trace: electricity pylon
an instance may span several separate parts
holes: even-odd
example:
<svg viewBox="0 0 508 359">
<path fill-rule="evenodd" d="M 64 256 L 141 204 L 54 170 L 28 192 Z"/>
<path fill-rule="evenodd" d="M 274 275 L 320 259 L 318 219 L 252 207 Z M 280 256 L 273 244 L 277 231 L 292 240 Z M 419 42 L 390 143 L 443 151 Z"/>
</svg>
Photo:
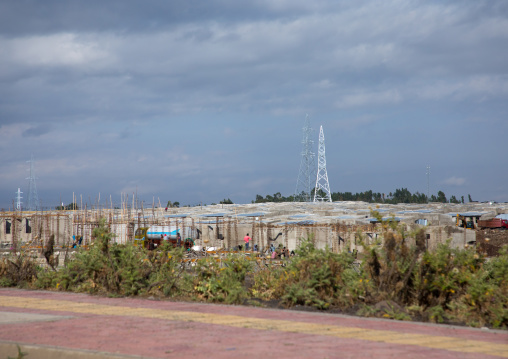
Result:
<svg viewBox="0 0 508 359">
<path fill-rule="evenodd" d="M 427 184 L 427 202 L 430 202 L 430 167 L 428 164 L 426 168 Z"/>
<path fill-rule="evenodd" d="M 36 181 L 34 170 L 34 162 L 33 155 L 32 153 L 31 160 L 26 162 L 30 162 L 30 175 L 27 179 L 29 180 L 29 191 L 28 204 L 27 209 L 31 211 L 36 211 L 39 207 L 39 203 L 36 185 L 35 179 Z"/>
<path fill-rule="evenodd" d="M 310 125 L 309 116 L 306 114 L 305 124 L 303 131 L 303 138 L 302 142 L 303 146 L 300 168 L 294 195 L 294 201 L 305 202 L 311 202 L 312 198 L 311 194 L 313 183 L 313 179 L 315 172 L 315 153 L 312 152 L 313 143 L 312 136 L 313 131 Z"/>
<path fill-rule="evenodd" d="M 327 173 L 326 165 L 325 150 L 325 142 L 323 130 L 322 126 L 320 126 L 319 142 L 318 153 L 318 166 L 316 182 L 314 192 L 314 197 L 313 202 L 321 202 L 325 201 L 332 202 L 331 195 Z"/>
<path fill-rule="evenodd" d="M 17 211 L 21 211 L 22 207 L 22 200 L 21 202 L 22 197 L 21 194 L 23 193 L 19 187 L 16 193 L 16 209 Z"/>
</svg>

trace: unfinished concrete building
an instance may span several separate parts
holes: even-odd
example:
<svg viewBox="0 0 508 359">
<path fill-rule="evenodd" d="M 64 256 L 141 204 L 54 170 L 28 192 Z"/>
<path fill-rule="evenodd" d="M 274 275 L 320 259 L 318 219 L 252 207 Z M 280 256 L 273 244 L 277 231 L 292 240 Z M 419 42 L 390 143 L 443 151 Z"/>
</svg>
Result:
<svg viewBox="0 0 508 359">
<path fill-rule="evenodd" d="M 56 245 L 64 247 L 71 245 L 75 238 L 82 238 L 82 245 L 88 245 L 93 241 L 92 232 L 98 225 L 101 218 L 105 219 L 117 243 L 126 243 L 135 241 L 136 228 L 155 226 L 174 226 L 181 229 L 184 238 L 193 233 L 199 233 L 199 237 L 192 238 L 198 246 L 232 249 L 243 244 L 243 238 L 248 232 L 253 244 L 262 249 L 273 243 L 275 246 L 282 245 L 293 251 L 304 238 L 312 238 L 319 248 L 328 248 L 334 252 L 362 250 L 359 242 L 360 236 L 369 243 L 380 239 L 381 229 L 377 219 L 373 217 L 371 211 L 378 211 L 383 217 L 403 224 L 408 231 L 424 228 L 426 238 L 426 245 L 430 249 L 450 239 L 453 247 L 463 247 L 474 244 L 476 240 L 475 228 L 464 228 L 456 226 L 457 216 L 468 216 L 472 219 L 508 213 L 508 204 L 473 203 L 467 204 L 446 204 L 440 203 L 422 204 L 370 204 L 362 202 L 337 202 L 333 203 L 273 203 L 218 205 L 199 207 L 169 208 L 166 212 L 164 208 L 137 209 L 133 208 L 38 212 L 0 212 L 0 245 L 4 251 L 21 245 L 40 246 L 54 233 Z"/>
</svg>

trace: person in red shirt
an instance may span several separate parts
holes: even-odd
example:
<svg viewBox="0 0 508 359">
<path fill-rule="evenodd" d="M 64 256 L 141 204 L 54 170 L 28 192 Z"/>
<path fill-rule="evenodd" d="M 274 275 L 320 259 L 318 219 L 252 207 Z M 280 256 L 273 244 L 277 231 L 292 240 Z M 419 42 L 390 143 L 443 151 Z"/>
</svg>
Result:
<svg viewBox="0 0 508 359">
<path fill-rule="evenodd" d="M 249 245 L 251 238 L 250 239 L 248 232 L 247 234 L 244 238 L 245 246 L 245 250 L 249 250 Z"/>
</svg>

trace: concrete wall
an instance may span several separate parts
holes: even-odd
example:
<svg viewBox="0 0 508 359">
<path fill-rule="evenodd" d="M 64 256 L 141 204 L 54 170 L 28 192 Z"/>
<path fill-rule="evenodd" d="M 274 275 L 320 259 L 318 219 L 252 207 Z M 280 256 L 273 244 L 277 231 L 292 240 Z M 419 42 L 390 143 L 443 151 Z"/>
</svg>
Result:
<svg viewBox="0 0 508 359">
<path fill-rule="evenodd" d="M 315 222 L 311 225 L 301 225 L 289 221 L 296 211 L 281 210 L 276 209 L 263 217 L 250 217 L 239 219 L 218 216 L 214 220 L 204 221 L 197 214 L 193 217 L 179 218 L 170 218 L 163 212 L 156 212 L 155 215 L 140 217 L 139 213 L 127 215 L 116 212 L 77 211 L 44 213 L 16 212 L 0 214 L 0 244 L 5 248 L 9 246 L 16 240 L 21 242 L 42 245 L 54 233 L 56 245 L 67 245 L 72 243 L 73 236 L 83 236 L 83 245 L 91 242 L 93 229 L 97 227 L 100 216 L 106 218 L 111 231 L 115 235 L 114 242 L 125 243 L 133 240 L 135 228 L 152 224 L 167 225 L 176 225 L 182 228 L 192 228 L 200 230 L 202 236 L 195 243 L 207 247 L 232 248 L 244 244 L 243 238 L 248 232 L 252 239 L 252 245 L 256 244 L 261 248 L 267 248 L 270 244 L 286 246 L 291 250 L 296 249 L 303 239 L 312 238 L 318 248 L 328 248 L 336 252 L 345 251 L 362 250 L 357 233 L 358 229 L 365 240 L 371 243 L 380 238 L 381 228 L 377 225 L 359 224 L 366 218 Z M 450 239 L 452 246 L 460 248 L 466 244 L 475 241 L 476 231 L 456 227 L 453 219 L 450 215 L 435 213 L 409 214 L 403 219 L 408 231 L 424 228 L 428 238 L 427 243 L 430 250 Z M 418 219 L 426 219 L 429 225 L 423 227 L 413 222 Z M 323 215 L 331 215 L 333 211 L 321 211 Z M 11 223 L 10 233 L 6 233 L 7 223 Z M 313 213 L 309 213 L 310 218 L 320 219 Z M 279 232 L 281 234 L 275 242 L 268 239 L 275 238 Z M 32 231 L 27 233 L 27 222 Z M 219 240 L 217 233 L 223 238 Z"/>
</svg>

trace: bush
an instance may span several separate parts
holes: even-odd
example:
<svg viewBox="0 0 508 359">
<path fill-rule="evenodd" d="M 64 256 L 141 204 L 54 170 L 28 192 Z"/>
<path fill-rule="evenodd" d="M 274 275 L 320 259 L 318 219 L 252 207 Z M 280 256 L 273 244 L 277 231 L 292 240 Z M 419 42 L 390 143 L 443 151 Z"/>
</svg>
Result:
<svg viewBox="0 0 508 359">
<path fill-rule="evenodd" d="M 104 220 L 101 220 L 98 227 L 93 231 L 94 243 L 88 250 L 79 249 L 72 260 L 68 261 L 63 268 L 55 272 L 48 270 L 41 272 L 35 285 L 39 288 L 65 290 L 79 292 L 98 293 L 127 296 L 152 294 L 162 296 L 173 295 L 176 291 L 178 279 L 182 271 L 177 268 L 181 266 L 182 249 L 174 249 L 167 243 L 154 251 L 149 251 L 130 244 L 111 244 L 112 235 L 107 228 Z"/>
<path fill-rule="evenodd" d="M 439 245 L 436 250 L 427 251 L 424 245 L 424 231 L 406 232 L 404 226 L 392 221 L 383 221 L 379 218 L 382 230 L 382 242 L 365 244 L 360 232 L 357 237 L 364 248 L 361 264 L 357 271 L 353 266 L 353 257 L 347 253 L 335 254 L 326 249 L 322 250 L 316 249 L 311 238 L 303 242 L 285 268 L 261 270 L 255 274 L 252 295 L 265 300 L 276 299 L 288 307 L 297 305 L 312 306 L 322 310 L 337 307 L 348 312 L 358 308 L 361 315 L 372 315 L 404 320 L 415 318 L 437 322 L 454 322 L 465 323 L 471 326 L 490 326 L 505 329 L 508 325 L 508 245 L 500 252 L 500 256 L 487 260 L 472 249 L 458 249 L 450 247 L 449 242 Z M 378 213 L 372 214 L 379 217 Z"/>
<path fill-rule="evenodd" d="M 500 256 L 487 261 L 472 249 L 462 249 L 451 248 L 449 242 L 439 245 L 435 251 L 427 251 L 419 241 L 423 232 L 405 233 L 402 226 L 391 223 L 382 222 L 384 243 L 382 247 L 375 245 L 365 247 L 366 253 L 361 269 L 371 281 L 371 286 L 367 289 L 366 302 L 374 304 L 384 300 L 390 300 L 406 308 L 418 307 L 424 319 L 440 322 L 446 321 L 466 323 L 472 326 L 508 327 L 508 247 L 501 251 Z M 415 239 L 416 246 L 409 247 L 407 243 L 410 238 Z"/>
<path fill-rule="evenodd" d="M 214 258 L 208 258 L 198 261 L 196 270 L 198 274 L 193 278 L 194 292 L 197 298 L 207 301 L 214 302 L 223 302 L 229 304 L 237 304 L 241 303 L 248 298 L 248 292 L 245 284 L 245 280 L 248 272 L 252 270 L 252 263 L 241 255 L 231 255 L 219 262 Z"/>
<path fill-rule="evenodd" d="M 34 258 L 28 253 L 22 250 L 19 254 L 13 254 L 9 257 L 0 259 L 0 287 L 11 287 L 15 286 L 22 287 L 27 287 L 34 281 L 37 275 L 39 268 Z"/>
<path fill-rule="evenodd" d="M 271 269 L 266 269 L 256 273 L 252 290 L 252 294 L 260 294 L 262 299 L 280 299 L 285 306 L 304 305 L 311 306 L 321 309 L 326 309 L 332 306 L 348 306 L 351 302 L 351 296 L 357 296 L 363 294 L 362 286 L 359 274 L 355 272 L 352 266 L 354 259 L 350 254 L 345 253 L 339 254 L 333 253 L 327 249 L 316 249 L 312 239 L 303 240 L 296 252 L 296 256 L 291 259 L 286 267 L 270 273 Z"/>
</svg>

